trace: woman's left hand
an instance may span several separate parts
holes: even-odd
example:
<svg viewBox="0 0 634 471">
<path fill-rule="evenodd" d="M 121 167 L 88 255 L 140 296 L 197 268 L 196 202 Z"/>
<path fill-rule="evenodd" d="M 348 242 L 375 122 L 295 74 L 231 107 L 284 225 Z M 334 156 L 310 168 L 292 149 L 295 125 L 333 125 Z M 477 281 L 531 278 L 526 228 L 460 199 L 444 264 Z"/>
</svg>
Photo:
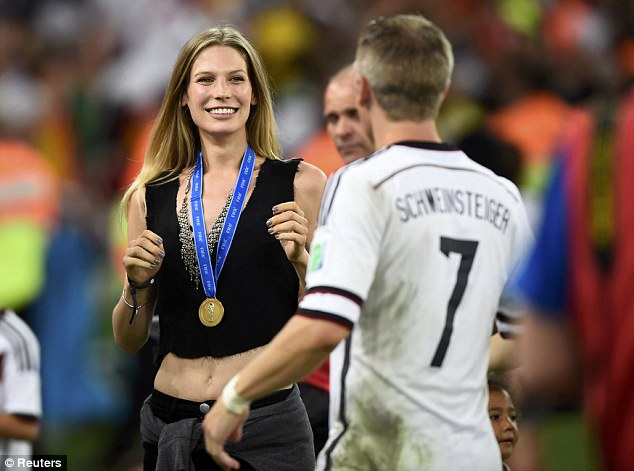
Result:
<svg viewBox="0 0 634 471">
<path fill-rule="evenodd" d="M 280 242 L 284 250 L 289 261 L 294 262 L 300 262 L 306 250 L 306 243 L 308 232 L 308 221 L 304 213 L 299 207 L 295 201 L 291 201 L 278 204 L 273 209 L 273 216 L 267 222 L 268 232 L 277 238 Z"/>
</svg>

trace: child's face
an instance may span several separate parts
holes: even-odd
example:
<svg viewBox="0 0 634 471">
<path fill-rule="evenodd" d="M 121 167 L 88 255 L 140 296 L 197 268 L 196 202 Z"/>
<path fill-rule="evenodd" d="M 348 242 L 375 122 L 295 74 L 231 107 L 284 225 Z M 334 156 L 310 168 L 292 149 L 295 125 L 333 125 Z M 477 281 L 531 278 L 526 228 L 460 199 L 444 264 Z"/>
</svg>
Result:
<svg viewBox="0 0 634 471">
<path fill-rule="evenodd" d="M 489 390 L 489 405 L 488 410 L 495 436 L 499 444 L 502 460 L 505 461 L 510 457 L 519 437 L 519 433 L 517 425 L 517 412 L 509 395 L 506 391 L 498 390 Z"/>
</svg>

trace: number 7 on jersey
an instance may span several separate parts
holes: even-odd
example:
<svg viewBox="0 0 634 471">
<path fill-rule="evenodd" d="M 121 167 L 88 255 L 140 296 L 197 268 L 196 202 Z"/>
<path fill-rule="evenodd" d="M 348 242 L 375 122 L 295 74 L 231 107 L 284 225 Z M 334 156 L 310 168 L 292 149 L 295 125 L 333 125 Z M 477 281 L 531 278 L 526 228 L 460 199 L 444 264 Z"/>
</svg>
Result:
<svg viewBox="0 0 634 471">
<path fill-rule="evenodd" d="M 453 290 L 447 306 L 446 318 L 440 341 L 438 345 L 431 364 L 432 367 L 441 367 L 448 348 L 453 329 L 454 316 L 464 294 L 469 275 L 478 245 L 477 241 L 455 239 L 441 236 L 440 241 L 440 249 L 445 256 L 449 257 L 450 253 L 454 252 L 460 254 L 461 258 L 456 279 L 456 283 Z"/>
</svg>

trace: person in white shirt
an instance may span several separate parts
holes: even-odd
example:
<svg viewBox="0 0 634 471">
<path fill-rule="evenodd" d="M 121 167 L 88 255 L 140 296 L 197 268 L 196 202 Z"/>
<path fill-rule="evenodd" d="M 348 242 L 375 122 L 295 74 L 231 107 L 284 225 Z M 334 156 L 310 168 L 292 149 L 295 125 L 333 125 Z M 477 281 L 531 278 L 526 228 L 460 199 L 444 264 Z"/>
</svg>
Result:
<svg viewBox="0 0 634 471">
<path fill-rule="evenodd" d="M 42 412 L 40 374 L 40 348 L 38 340 L 30 328 L 15 312 L 5 309 L 0 309 L 0 455 L 6 458 L 13 456 L 18 457 L 30 456 L 32 452 L 32 443 L 37 437 L 39 433 L 39 422 Z"/>
<path fill-rule="evenodd" d="M 487 371 L 490 339 L 495 324 L 505 334 L 521 314 L 508 299 L 505 287 L 532 240 L 528 219 L 517 186 L 469 159 L 462 151 L 442 142 L 434 122 L 450 82 L 453 60 L 451 46 L 440 29 L 422 16 L 401 14 L 372 20 L 360 34 L 355 60 L 357 101 L 370 122 L 377 152 L 346 166 L 330 177 L 321 205 L 318 228 L 310 248 L 306 293 L 297 312 L 261 354 L 235 375 L 203 422 L 207 451 L 225 469 L 236 469 L 237 463 L 223 450 L 227 440 L 239 440 L 250 402 L 283 385 L 303 378 L 331 352 L 331 399 L 329 439 L 318 458 L 317 470 L 371 469 L 488 471 L 502 468 L 501 454 L 488 417 Z"/>
</svg>

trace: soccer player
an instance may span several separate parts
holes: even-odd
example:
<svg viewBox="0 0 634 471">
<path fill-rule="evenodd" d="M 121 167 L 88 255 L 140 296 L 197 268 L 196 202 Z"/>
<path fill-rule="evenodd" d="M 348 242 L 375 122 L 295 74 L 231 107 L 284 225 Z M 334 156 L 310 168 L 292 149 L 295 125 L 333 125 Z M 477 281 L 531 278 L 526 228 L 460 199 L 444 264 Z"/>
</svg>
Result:
<svg viewBox="0 0 634 471">
<path fill-rule="evenodd" d="M 516 186 L 469 159 L 464 153 L 442 142 L 434 122 L 450 82 L 453 60 L 451 46 L 440 29 L 420 15 L 396 15 L 372 20 L 360 34 L 355 60 L 357 101 L 370 122 L 377 150 L 372 156 L 345 166 L 331 177 L 323 199 L 308 268 L 307 290 L 297 313 L 267 347 L 225 386 L 221 398 L 203 420 L 207 450 L 224 469 L 235 469 L 239 464 L 223 451 L 227 440 L 239 440 L 251 401 L 289 382 L 297 381 L 319 365 L 332 349 L 331 362 L 331 420 L 329 438 L 318 459 L 317 469 L 368 469 L 489 471 L 503 468 L 500 453 L 487 412 L 487 372 L 489 341 L 498 311 L 507 322 L 520 314 L 500 304 L 506 281 L 532 240 L 528 219 Z M 503 333 L 507 324 L 500 321 L 498 327 Z"/>
<path fill-rule="evenodd" d="M 37 437 L 39 433 L 39 420 L 42 413 L 40 375 L 40 348 L 38 340 L 28 325 L 13 311 L 6 309 L 0 309 L 0 448 L 3 458 L 11 456 L 29 457 L 32 452 L 32 443 Z"/>
</svg>

